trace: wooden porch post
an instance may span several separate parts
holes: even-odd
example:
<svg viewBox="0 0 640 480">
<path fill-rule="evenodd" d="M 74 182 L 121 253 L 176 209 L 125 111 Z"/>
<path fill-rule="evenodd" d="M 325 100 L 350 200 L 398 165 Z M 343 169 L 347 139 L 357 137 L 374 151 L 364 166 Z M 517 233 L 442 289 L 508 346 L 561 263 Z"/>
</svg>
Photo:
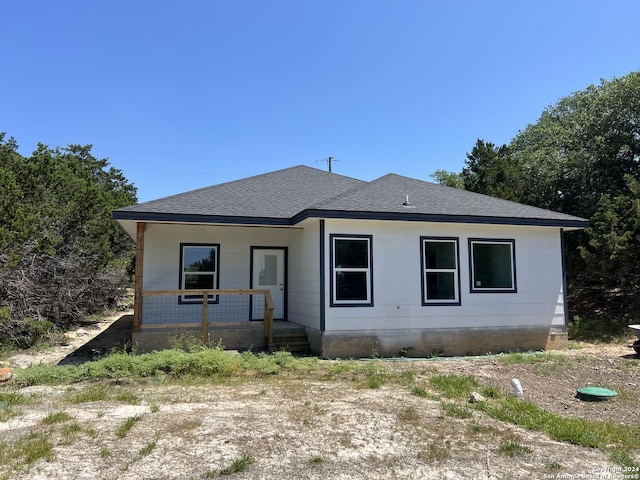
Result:
<svg viewBox="0 0 640 480">
<path fill-rule="evenodd" d="M 208 345 L 208 292 L 203 290 L 202 295 L 202 313 L 201 326 L 202 342 L 204 346 Z"/>
<path fill-rule="evenodd" d="M 134 290 L 135 294 L 134 301 L 134 307 L 133 330 L 136 331 L 140 329 L 142 314 L 142 292 L 143 270 L 144 242 L 145 230 L 146 226 L 145 222 L 137 222 L 136 248 L 135 271 L 135 283 Z"/>
</svg>

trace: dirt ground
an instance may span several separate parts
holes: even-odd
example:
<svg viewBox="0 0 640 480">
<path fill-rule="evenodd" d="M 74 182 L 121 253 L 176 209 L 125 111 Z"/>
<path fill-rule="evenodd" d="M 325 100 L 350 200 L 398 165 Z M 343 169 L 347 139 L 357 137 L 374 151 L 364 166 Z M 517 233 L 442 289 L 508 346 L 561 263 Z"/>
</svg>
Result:
<svg viewBox="0 0 640 480">
<path fill-rule="evenodd" d="M 245 470 L 229 476 L 240 479 L 357 479 L 388 478 L 409 479 L 640 478 L 640 472 L 625 472 L 610 461 L 608 452 L 550 440 L 546 435 L 499 422 L 473 410 L 470 418 L 456 418 L 444 412 L 441 398 L 431 388 L 427 378 L 439 372 L 474 376 L 484 384 L 493 385 L 507 395 L 512 394 L 511 378 L 520 379 L 525 398 L 554 413 L 593 420 L 640 425 L 640 360 L 628 343 L 613 345 L 580 344 L 580 349 L 553 353 L 548 362 L 508 365 L 499 356 L 470 358 L 391 361 L 375 360 L 382 371 L 413 372 L 415 383 L 427 389 L 427 397 L 412 395 L 408 387 L 389 382 L 377 389 L 365 388 L 349 379 L 321 381 L 311 378 L 266 378 L 220 383 L 174 384 L 159 376 L 145 382 L 115 381 L 106 387 L 105 399 L 78 403 L 72 400 L 93 386 L 85 384 L 59 387 L 37 386 L 20 389 L 20 393 L 36 400 L 20 408 L 20 414 L 0 423 L 0 442 L 17 442 L 30 436 L 45 435 L 53 441 L 52 458 L 11 470 L 0 465 L 0 478 L 35 479 L 198 479 L 222 477 L 221 471 L 246 454 L 252 460 Z M 23 354 L 9 360 L 17 368 L 39 363 L 80 363 L 102 352 L 112 324 L 123 321 L 111 331 L 126 330 L 127 317 L 121 314 L 73 336 L 68 345 L 31 355 Z M 604 402 L 585 402 L 576 398 L 576 388 L 590 385 L 606 386 L 620 395 Z M 527 450 L 512 456 L 504 449 L 505 441 L 524 446 Z M 45 422 L 48 415 L 64 411 L 66 420 L 56 423 Z M 133 425 L 124 436 L 117 432 L 128 419 Z M 640 462 L 640 449 L 632 453 Z M 13 387 L 4 384 L 0 393 Z"/>
</svg>

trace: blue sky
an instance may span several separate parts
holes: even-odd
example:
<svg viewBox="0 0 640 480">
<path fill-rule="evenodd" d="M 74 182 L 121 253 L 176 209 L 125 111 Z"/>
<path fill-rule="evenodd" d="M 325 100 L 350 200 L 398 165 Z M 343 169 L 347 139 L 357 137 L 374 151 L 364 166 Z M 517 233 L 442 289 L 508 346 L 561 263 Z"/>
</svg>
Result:
<svg viewBox="0 0 640 480">
<path fill-rule="evenodd" d="M 640 36 L 637 29 L 640 1 L 540 1 L 278 0 L 191 0 L 179 1 L 147 0 L 25 0 L 3 2 L 0 21 L 1 73 L 0 131 L 15 138 L 26 156 L 41 142 L 52 147 L 92 143 L 95 156 L 106 159 L 136 185 L 140 202 L 295 165 L 327 168 L 321 160 L 334 156 L 333 172 L 369 181 L 390 172 L 427 180 L 438 169 L 459 171 L 478 137 L 497 144 L 506 143 L 560 98 L 593 84 L 640 69 Z"/>
</svg>

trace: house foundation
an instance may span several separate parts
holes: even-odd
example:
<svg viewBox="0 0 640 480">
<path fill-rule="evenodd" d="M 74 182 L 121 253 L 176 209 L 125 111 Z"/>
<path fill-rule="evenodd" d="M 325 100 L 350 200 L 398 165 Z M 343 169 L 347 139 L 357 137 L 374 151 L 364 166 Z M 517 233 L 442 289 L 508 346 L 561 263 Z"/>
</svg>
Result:
<svg viewBox="0 0 640 480">
<path fill-rule="evenodd" d="M 355 331 L 321 332 L 307 329 L 312 351 L 330 358 L 395 357 L 407 357 L 424 358 L 436 356 L 460 356 L 517 351 L 546 350 L 560 350 L 568 348 L 567 333 L 562 331 L 552 331 L 548 328 L 540 327 L 498 327 L 490 328 L 435 329 L 417 329 L 378 331 Z"/>
</svg>

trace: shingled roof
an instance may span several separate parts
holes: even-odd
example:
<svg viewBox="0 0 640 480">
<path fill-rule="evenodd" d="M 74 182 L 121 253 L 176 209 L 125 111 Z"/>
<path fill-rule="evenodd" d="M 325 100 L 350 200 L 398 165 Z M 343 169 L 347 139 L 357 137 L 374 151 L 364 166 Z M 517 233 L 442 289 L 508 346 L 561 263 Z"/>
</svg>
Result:
<svg viewBox="0 0 640 480">
<path fill-rule="evenodd" d="M 589 223 L 585 219 L 393 174 L 389 174 L 370 182 L 355 179 L 301 165 L 121 208 L 113 212 L 113 217 L 122 224 L 127 221 L 147 221 L 201 223 L 224 223 L 278 225 L 294 225 L 308 217 L 399 220 L 553 226 L 569 228 L 585 228 Z"/>
</svg>

